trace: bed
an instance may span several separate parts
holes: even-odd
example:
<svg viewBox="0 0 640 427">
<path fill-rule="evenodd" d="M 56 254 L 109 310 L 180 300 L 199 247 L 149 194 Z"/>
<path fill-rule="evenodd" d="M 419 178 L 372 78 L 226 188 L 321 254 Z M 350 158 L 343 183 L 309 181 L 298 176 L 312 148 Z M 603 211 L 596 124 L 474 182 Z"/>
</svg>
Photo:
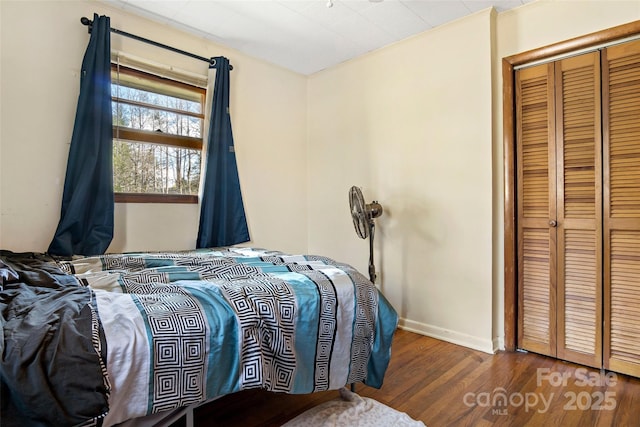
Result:
<svg viewBox="0 0 640 427">
<path fill-rule="evenodd" d="M 336 389 L 359 382 L 380 388 L 389 361 L 392 337 L 397 325 L 397 314 L 376 287 L 353 267 L 321 256 L 291 255 L 257 248 L 231 247 L 182 252 L 112 254 L 58 261 L 43 254 L 0 251 L 1 365 L 2 425 L 112 425 L 196 405 L 240 390 L 256 388 L 285 393 L 308 393 Z"/>
</svg>

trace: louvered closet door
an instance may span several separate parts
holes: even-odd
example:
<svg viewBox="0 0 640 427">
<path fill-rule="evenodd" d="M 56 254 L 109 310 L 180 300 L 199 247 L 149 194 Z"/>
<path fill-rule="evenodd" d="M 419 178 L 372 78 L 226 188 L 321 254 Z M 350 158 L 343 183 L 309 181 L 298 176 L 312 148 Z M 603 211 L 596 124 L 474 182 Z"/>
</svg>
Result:
<svg viewBox="0 0 640 427">
<path fill-rule="evenodd" d="M 604 169 L 605 175 L 604 192 L 605 310 L 605 343 L 604 348 L 605 368 L 640 377 L 640 40 L 607 48 L 603 53 L 604 157 Z"/>
<path fill-rule="evenodd" d="M 555 288 L 556 228 L 550 226 L 548 221 L 556 216 L 555 149 L 554 139 L 555 129 L 553 79 L 553 64 L 546 64 L 517 71 L 515 80 L 517 104 L 516 110 L 517 130 L 517 194 L 518 254 L 518 304 L 518 347 L 546 355 L 556 356 L 556 333 Z"/>
<path fill-rule="evenodd" d="M 557 228 L 557 358 L 600 368 L 602 363 L 602 191 L 600 69 L 600 54 L 595 52 L 555 62 L 557 201 L 557 216 L 554 221 Z"/>
</svg>

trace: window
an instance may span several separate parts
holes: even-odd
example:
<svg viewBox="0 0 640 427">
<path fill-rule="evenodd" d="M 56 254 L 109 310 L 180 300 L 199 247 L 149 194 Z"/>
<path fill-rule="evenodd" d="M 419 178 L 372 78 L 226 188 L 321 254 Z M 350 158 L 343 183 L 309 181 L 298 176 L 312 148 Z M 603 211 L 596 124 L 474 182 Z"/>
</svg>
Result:
<svg viewBox="0 0 640 427">
<path fill-rule="evenodd" d="M 205 89 L 112 63 L 113 153 L 115 202 L 150 202 L 197 203 L 201 168 L 202 141 L 204 114 Z"/>
</svg>

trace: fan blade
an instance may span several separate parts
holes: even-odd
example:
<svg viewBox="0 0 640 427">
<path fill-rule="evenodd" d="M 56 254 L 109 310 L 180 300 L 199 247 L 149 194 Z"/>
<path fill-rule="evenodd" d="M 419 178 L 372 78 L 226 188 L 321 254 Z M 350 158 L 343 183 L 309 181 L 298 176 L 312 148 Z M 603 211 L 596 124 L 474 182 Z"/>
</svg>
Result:
<svg viewBox="0 0 640 427">
<path fill-rule="evenodd" d="M 354 186 L 350 188 L 349 197 L 352 218 L 357 235 L 363 239 L 367 238 L 369 234 L 367 207 L 364 201 L 364 198 L 360 189 L 360 188 Z"/>
</svg>

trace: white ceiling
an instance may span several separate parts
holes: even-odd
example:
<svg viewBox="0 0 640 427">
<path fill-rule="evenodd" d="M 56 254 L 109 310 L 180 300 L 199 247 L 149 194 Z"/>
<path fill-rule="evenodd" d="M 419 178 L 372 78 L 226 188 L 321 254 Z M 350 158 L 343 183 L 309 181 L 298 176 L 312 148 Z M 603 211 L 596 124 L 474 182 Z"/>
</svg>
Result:
<svg viewBox="0 0 640 427">
<path fill-rule="evenodd" d="M 209 39 L 217 43 L 306 75 L 313 73 L 445 23 L 493 6 L 499 12 L 519 6 L 533 0 L 332 0 L 333 7 L 328 7 L 328 0 L 102 0 L 102 2 Z"/>
</svg>

